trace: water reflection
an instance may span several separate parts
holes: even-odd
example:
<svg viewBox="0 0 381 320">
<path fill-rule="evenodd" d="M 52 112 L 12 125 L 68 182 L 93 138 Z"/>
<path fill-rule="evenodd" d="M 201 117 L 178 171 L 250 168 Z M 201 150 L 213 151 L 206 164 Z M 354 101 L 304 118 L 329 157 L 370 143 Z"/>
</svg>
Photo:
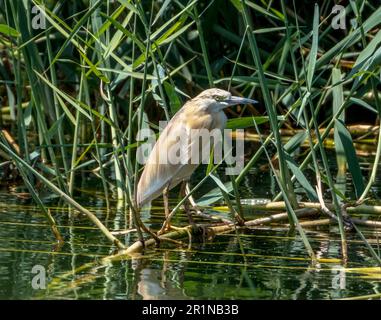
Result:
<svg viewBox="0 0 381 320">
<path fill-rule="evenodd" d="M 360 239 L 353 234 L 348 234 L 349 250 L 349 262 L 347 270 L 336 260 L 340 255 L 340 237 L 336 226 L 322 226 L 309 230 L 307 234 L 317 257 L 321 259 L 316 265 L 311 265 L 300 237 L 279 226 L 259 228 L 237 234 L 218 235 L 211 241 L 198 242 L 194 241 L 190 249 L 186 246 L 179 248 L 169 245 L 156 249 L 147 250 L 141 258 L 105 259 L 115 250 L 83 216 L 52 200 L 51 211 L 65 240 L 63 247 L 55 251 L 55 243 L 45 219 L 39 209 L 31 204 L 11 196 L 5 191 L 0 191 L 0 298 L 7 299 L 182 299 L 330 299 L 378 293 L 381 289 L 381 269 L 348 269 L 363 267 L 375 267 L 374 262 Z M 122 229 L 129 225 L 130 218 L 123 207 L 111 202 L 108 207 L 101 193 L 87 185 L 87 191 L 79 200 L 112 229 Z M 242 198 L 248 198 L 253 193 L 265 199 L 272 183 L 270 175 L 265 175 L 267 183 L 264 187 L 247 179 L 243 185 Z M 47 290 L 34 290 L 31 285 L 31 270 L 36 263 L 46 268 Z M 162 209 L 157 210 L 160 200 L 154 204 L 151 214 L 142 217 L 149 220 L 153 227 L 159 227 L 163 219 Z M 364 230 L 364 234 L 376 250 L 381 235 L 378 231 Z M 187 219 L 180 214 L 174 221 L 180 225 Z M 122 238 L 130 243 L 135 240 L 133 234 Z M 346 186 L 346 194 L 353 192 Z M 246 185 L 252 185 L 248 191 Z"/>
<path fill-rule="evenodd" d="M 136 290 L 142 299 L 148 300 L 187 299 L 188 297 L 184 294 L 183 287 L 184 272 L 182 268 L 173 268 L 172 264 L 168 261 L 169 257 L 169 252 L 165 252 L 161 255 L 162 265 L 160 269 L 153 269 L 150 265 L 149 261 L 142 259 L 132 260 L 132 266 L 136 275 L 136 283 L 135 281 Z"/>
</svg>

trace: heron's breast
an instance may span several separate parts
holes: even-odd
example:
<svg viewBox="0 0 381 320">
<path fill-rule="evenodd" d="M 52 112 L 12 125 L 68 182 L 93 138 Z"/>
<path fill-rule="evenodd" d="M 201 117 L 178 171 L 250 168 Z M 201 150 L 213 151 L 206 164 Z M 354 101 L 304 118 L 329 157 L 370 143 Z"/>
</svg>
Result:
<svg viewBox="0 0 381 320">
<path fill-rule="evenodd" d="M 213 118 L 213 128 L 221 129 L 221 130 L 225 128 L 226 126 L 227 118 L 224 112 L 222 111 L 219 112 L 215 114 L 217 115 Z"/>
</svg>

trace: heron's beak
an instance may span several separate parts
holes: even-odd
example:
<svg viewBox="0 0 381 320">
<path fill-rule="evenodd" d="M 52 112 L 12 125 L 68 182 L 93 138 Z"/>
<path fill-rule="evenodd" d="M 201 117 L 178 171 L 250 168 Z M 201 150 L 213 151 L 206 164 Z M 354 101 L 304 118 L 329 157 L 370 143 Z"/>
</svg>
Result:
<svg viewBox="0 0 381 320">
<path fill-rule="evenodd" d="M 241 104 L 254 104 L 259 102 L 257 101 L 252 99 L 235 96 L 231 96 L 231 98 L 224 101 L 225 104 L 226 102 L 226 107 Z"/>
</svg>

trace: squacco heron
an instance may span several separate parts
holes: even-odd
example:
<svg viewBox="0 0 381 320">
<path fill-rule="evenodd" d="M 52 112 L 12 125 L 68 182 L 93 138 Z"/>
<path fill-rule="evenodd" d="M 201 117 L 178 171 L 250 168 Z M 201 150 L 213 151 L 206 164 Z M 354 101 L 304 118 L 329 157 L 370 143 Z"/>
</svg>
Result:
<svg viewBox="0 0 381 320">
<path fill-rule="evenodd" d="M 232 96 L 230 92 L 223 90 L 214 88 L 205 90 L 194 98 L 186 102 L 182 108 L 177 112 L 164 129 L 149 155 L 137 187 L 136 200 L 138 210 L 163 193 L 166 220 L 162 228 L 158 233 L 166 232 L 170 227 L 168 219 L 170 214 L 168 196 L 169 190 L 183 182 L 181 189 L 184 197 L 186 184 L 197 167 L 199 163 L 194 163 L 191 159 L 191 155 L 194 150 L 188 152 L 195 144 L 194 137 L 190 131 L 205 129 L 210 131 L 214 129 L 222 130 L 226 126 L 227 118 L 223 110 L 232 105 L 257 103 L 257 101 L 236 96 Z M 161 161 L 161 157 L 170 151 L 173 146 L 180 143 L 180 152 L 184 151 L 179 161 L 172 161 L 168 156 L 167 161 Z M 188 205 L 184 205 L 190 223 L 193 224 L 192 216 Z M 197 148 L 202 151 L 203 146 L 201 143 Z"/>
</svg>

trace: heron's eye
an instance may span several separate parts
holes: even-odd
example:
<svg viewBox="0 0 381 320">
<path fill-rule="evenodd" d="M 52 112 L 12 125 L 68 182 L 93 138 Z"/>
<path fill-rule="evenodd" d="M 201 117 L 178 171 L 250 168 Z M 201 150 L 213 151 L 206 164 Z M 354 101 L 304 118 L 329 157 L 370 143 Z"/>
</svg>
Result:
<svg viewBox="0 0 381 320">
<path fill-rule="evenodd" d="M 226 99 L 226 97 L 220 96 L 215 95 L 213 98 L 217 101 L 222 101 Z"/>
</svg>

